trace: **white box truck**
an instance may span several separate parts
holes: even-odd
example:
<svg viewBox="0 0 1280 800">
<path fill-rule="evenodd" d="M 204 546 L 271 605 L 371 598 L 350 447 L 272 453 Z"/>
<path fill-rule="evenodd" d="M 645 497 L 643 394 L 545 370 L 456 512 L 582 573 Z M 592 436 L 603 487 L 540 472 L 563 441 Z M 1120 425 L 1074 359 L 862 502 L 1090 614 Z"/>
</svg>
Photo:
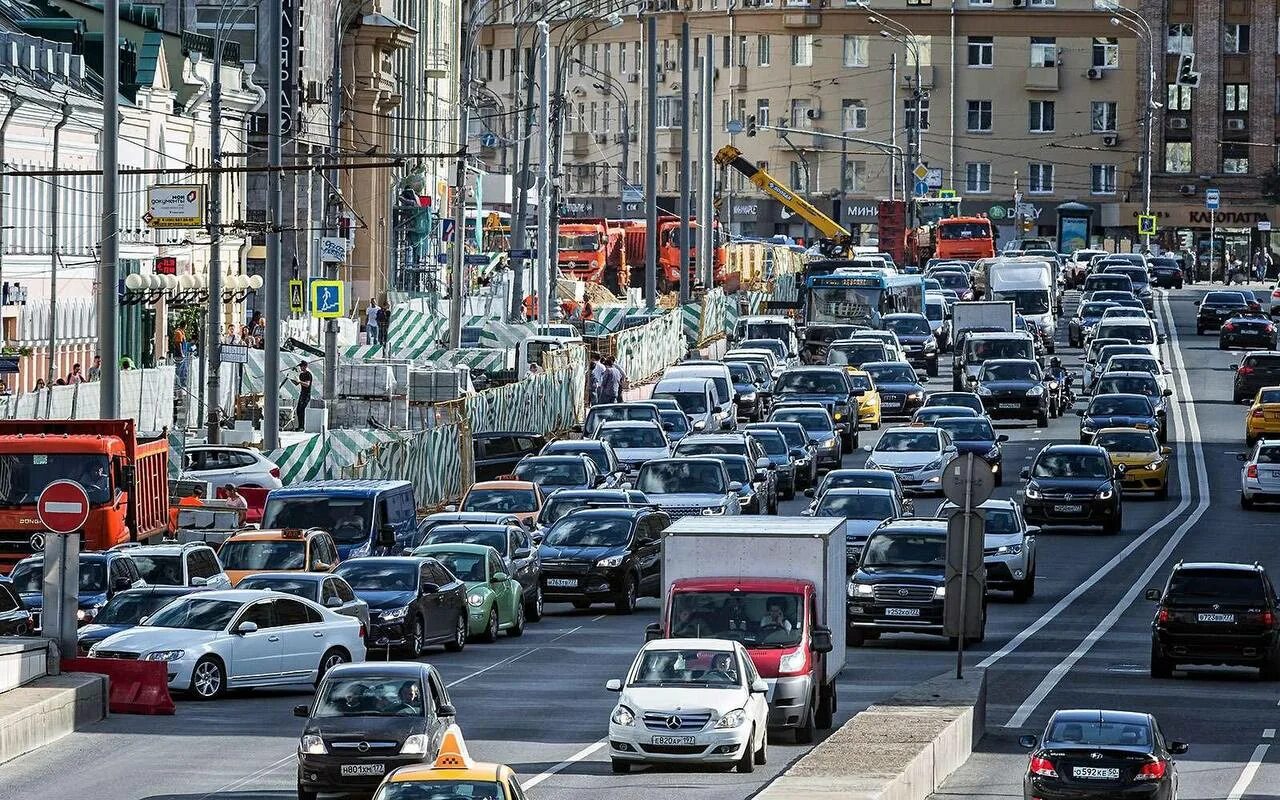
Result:
<svg viewBox="0 0 1280 800">
<path fill-rule="evenodd" d="M 1032 259 L 999 260 L 991 265 L 989 276 L 992 300 L 1012 301 L 1017 312 L 1037 327 L 1046 345 L 1048 352 L 1053 353 L 1056 327 L 1055 310 L 1058 306 L 1055 273 L 1047 261 Z"/>
<path fill-rule="evenodd" d="M 770 728 L 793 728 L 798 742 L 812 742 L 817 728 L 830 729 L 836 707 L 835 680 L 845 665 L 846 611 L 845 521 L 837 518 L 725 517 L 682 517 L 664 532 L 661 567 L 663 607 L 661 621 L 647 627 L 648 638 L 707 637 L 739 640 L 746 647 L 761 678 L 769 682 Z"/>
</svg>

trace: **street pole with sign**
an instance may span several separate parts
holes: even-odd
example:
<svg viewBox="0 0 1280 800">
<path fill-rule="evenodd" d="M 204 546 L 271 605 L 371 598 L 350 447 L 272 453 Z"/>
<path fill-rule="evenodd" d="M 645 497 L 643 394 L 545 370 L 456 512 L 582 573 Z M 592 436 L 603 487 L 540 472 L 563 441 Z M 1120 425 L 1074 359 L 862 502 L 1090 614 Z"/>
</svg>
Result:
<svg viewBox="0 0 1280 800">
<path fill-rule="evenodd" d="M 963 679 L 963 657 L 966 638 L 974 632 L 981 633 L 984 623 L 982 610 L 985 597 L 985 567 L 983 558 L 984 518 L 976 509 L 991 496 L 995 488 L 994 473 L 988 463 L 970 453 L 952 460 L 943 470 L 942 481 L 943 495 L 958 507 L 948 520 L 944 606 L 944 632 L 957 641 L 956 679 Z"/>
<path fill-rule="evenodd" d="M 1205 201 L 1206 209 L 1210 211 L 1211 226 L 1209 248 L 1209 282 L 1212 283 L 1214 274 L 1214 258 L 1216 246 L 1216 213 L 1220 206 L 1220 191 L 1214 187 L 1205 190 Z M 1226 279 L 1224 263 L 1223 281 L 1225 286 Z"/>
<path fill-rule="evenodd" d="M 41 612 L 42 636 L 57 641 L 61 658 L 73 658 L 77 651 L 77 620 L 79 585 L 79 532 L 87 521 L 90 503 L 86 490 L 78 483 L 68 480 L 58 480 L 49 484 L 41 493 L 37 501 L 37 517 L 47 533 L 32 535 L 33 550 L 38 549 L 39 537 L 43 537 L 43 573 L 42 584 L 43 606 Z"/>
</svg>

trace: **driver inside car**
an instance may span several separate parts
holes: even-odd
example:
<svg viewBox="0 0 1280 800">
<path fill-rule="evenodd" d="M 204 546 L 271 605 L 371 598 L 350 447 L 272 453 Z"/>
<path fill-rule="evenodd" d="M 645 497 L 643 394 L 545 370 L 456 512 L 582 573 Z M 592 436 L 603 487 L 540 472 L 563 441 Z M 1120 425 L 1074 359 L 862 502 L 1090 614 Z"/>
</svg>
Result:
<svg viewBox="0 0 1280 800">
<path fill-rule="evenodd" d="M 771 629 L 780 629 L 790 632 L 793 628 L 791 622 L 785 618 L 780 602 L 775 601 L 768 603 L 766 616 L 760 620 L 760 627 L 762 631 L 767 631 Z"/>
</svg>

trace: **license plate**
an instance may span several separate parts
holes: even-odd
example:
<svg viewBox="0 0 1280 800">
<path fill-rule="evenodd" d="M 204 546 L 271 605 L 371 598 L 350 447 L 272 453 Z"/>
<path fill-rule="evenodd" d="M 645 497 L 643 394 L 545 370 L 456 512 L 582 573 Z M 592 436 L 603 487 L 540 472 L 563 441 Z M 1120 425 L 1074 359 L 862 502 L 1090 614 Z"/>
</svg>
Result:
<svg viewBox="0 0 1280 800">
<path fill-rule="evenodd" d="M 1197 621 L 1203 623 L 1235 623 L 1235 614 L 1213 613 L 1201 613 L 1197 615 Z"/>
<path fill-rule="evenodd" d="M 1268 471 L 1269 476 L 1273 478 L 1280 478 L 1280 471 L 1270 470 L 1272 471 Z"/>
<path fill-rule="evenodd" d="M 653 736 L 651 740 L 651 744 L 658 745 L 696 745 L 696 737 L 692 736 Z"/>
<path fill-rule="evenodd" d="M 385 764 L 379 763 L 372 763 L 368 764 L 347 764 L 341 765 L 340 772 L 341 775 L 350 777 L 361 776 L 379 776 L 384 774 L 386 769 Z"/>
<path fill-rule="evenodd" d="M 1077 778 L 1101 780 L 1119 780 L 1119 768 L 1076 767 L 1073 767 L 1072 773 L 1073 777 Z"/>
<path fill-rule="evenodd" d="M 578 585 L 578 580 L 570 578 L 548 578 L 546 582 L 548 587 L 553 588 L 576 588 Z"/>
<path fill-rule="evenodd" d="M 882 405 L 895 406 L 900 405 L 904 400 L 900 397 L 890 396 L 882 397 Z"/>
<path fill-rule="evenodd" d="M 1055 513 L 1072 513 L 1070 514 L 1080 513 L 1084 510 L 1082 505 L 1071 504 L 1073 505 L 1054 505 L 1053 509 Z"/>
<path fill-rule="evenodd" d="M 920 608 L 888 608 L 884 610 L 885 616 L 894 617 L 920 617 Z"/>
<path fill-rule="evenodd" d="M 1021 403 L 999 403 L 997 408 L 1004 409 L 1017 409 L 1021 407 Z"/>
</svg>

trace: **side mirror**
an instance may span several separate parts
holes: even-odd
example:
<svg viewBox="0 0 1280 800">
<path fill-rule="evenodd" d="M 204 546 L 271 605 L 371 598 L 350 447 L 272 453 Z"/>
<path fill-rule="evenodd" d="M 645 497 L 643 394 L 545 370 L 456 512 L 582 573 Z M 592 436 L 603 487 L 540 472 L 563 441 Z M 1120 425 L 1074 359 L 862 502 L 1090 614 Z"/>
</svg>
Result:
<svg viewBox="0 0 1280 800">
<path fill-rule="evenodd" d="M 670 432 L 674 430 L 674 424 L 669 422 L 664 422 L 663 427 L 664 431 Z"/>
<path fill-rule="evenodd" d="M 343 602 L 338 596 L 329 596 L 324 603 L 325 607 L 330 608 L 337 608 L 343 606 Z"/>
<path fill-rule="evenodd" d="M 1160 451 L 1162 456 L 1167 456 L 1171 455 L 1173 451 L 1172 447 L 1166 446 L 1162 446 Z"/>
<path fill-rule="evenodd" d="M 126 576 L 120 576 L 113 581 L 113 588 L 117 591 L 124 591 L 132 587 L 132 581 Z"/>
<path fill-rule="evenodd" d="M 490 583 L 500 584 L 510 579 L 508 574 L 504 572 L 499 571 L 494 573 L 490 578 Z"/>
<path fill-rule="evenodd" d="M 530 537 L 533 545 L 535 546 L 541 546 L 545 537 L 543 532 L 533 532 Z"/>
<path fill-rule="evenodd" d="M 861 398 L 866 395 L 866 390 L 862 389 L 855 389 L 850 393 L 851 397 Z"/>
<path fill-rule="evenodd" d="M 316 572 L 326 572 L 331 569 L 331 565 L 321 561 L 315 561 L 312 566 L 311 571 Z"/>
<path fill-rule="evenodd" d="M 1238 461 L 1243 462 L 1247 462 L 1249 459 L 1249 453 L 1237 453 L 1236 456 Z"/>
<path fill-rule="evenodd" d="M 1233 371 L 1238 371 L 1240 365 L 1236 364 L 1232 364 L 1228 367 Z"/>
<path fill-rule="evenodd" d="M 251 621 L 243 621 L 235 629 L 234 633 L 241 636 L 254 633 L 258 630 L 257 624 Z"/>
<path fill-rule="evenodd" d="M 1026 749 L 1034 749 L 1039 744 L 1039 740 L 1037 736 L 1028 734 L 1019 737 L 1018 742 L 1020 746 Z"/>
<path fill-rule="evenodd" d="M 310 714 L 310 710 L 309 706 L 305 704 L 293 706 L 293 714 L 295 717 L 308 718 Z"/>
<path fill-rule="evenodd" d="M 728 418 L 721 421 L 720 426 L 721 430 L 731 430 L 733 425 L 733 420 Z"/>
<path fill-rule="evenodd" d="M 621 692 L 622 688 L 622 682 L 618 679 L 611 679 L 606 682 L 605 687 L 607 691 L 614 692 Z"/>
<path fill-rule="evenodd" d="M 439 585 L 431 582 L 426 582 L 422 584 L 421 590 L 423 594 L 429 594 L 427 595 L 438 593 L 440 588 Z"/>
<path fill-rule="evenodd" d="M 829 629 L 820 627 L 814 627 L 811 633 L 812 650 L 816 653 L 827 653 L 833 650 L 832 634 Z"/>
<path fill-rule="evenodd" d="M 457 512 L 459 507 L 455 504 L 450 504 L 445 506 L 444 510 L 447 512 Z"/>
<path fill-rule="evenodd" d="M 1157 344 L 1161 344 L 1165 343 L 1166 339 L 1165 335 L 1161 334 L 1157 336 Z"/>
<path fill-rule="evenodd" d="M 758 481 L 763 481 L 767 480 L 768 476 L 768 469 L 757 469 L 755 472 L 755 479 Z"/>
<path fill-rule="evenodd" d="M 1009 436 L 1005 434 L 1001 434 L 997 436 L 996 441 L 1002 443 L 1009 441 Z"/>
<path fill-rule="evenodd" d="M 513 554 L 513 558 L 518 559 L 528 558 L 531 554 L 531 548 L 521 547 L 515 550 Z"/>
<path fill-rule="evenodd" d="M 1041 532 L 1040 526 L 1027 526 L 1025 534 L 1028 537 L 1038 536 Z"/>
<path fill-rule="evenodd" d="M 1082 418 L 1086 416 L 1086 410 L 1082 409 L 1080 409 L 1075 412 L 1077 416 Z"/>
<path fill-rule="evenodd" d="M 696 432 L 700 432 L 704 430 L 706 426 L 705 420 L 699 420 L 694 422 L 692 426 L 692 430 Z"/>
<path fill-rule="evenodd" d="M 814 498 L 816 495 L 816 491 L 814 487 L 810 487 L 805 489 L 803 493 L 805 497 L 810 498 Z"/>
<path fill-rule="evenodd" d="M 732 481 L 729 483 L 728 490 L 730 492 L 737 492 L 741 490 L 743 485 L 741 482 L 736 481 Z"/>
<path fill-rule="evenodd" d="M 1148 601 L 1159 602 L 1161 599 L 1161 590 L 1157 588 L 1150 588 L 1145 591 L 1144 596 Z"/>
<path fill-rule="evenodd" d="M 202 587 L 207 585 L 207 579 L 203 577 L 196 576 L 191 578 L 189 582 L 189 586 L 194 587 Z"/>
<path fill-rule="evenodd" d="M 652 641 L 662 638 L 662 629 L 660 623 L 649 623 L 645 629 L 645 641 Z"/>
<path fill-rule="evenodd" d="M 799 459 L 805 457 L 805 453 L 803 449 L 799 448 L 791 448 L 788 454 L 790 458 Z"/>
<path fill-rule="evenodd" d="M 768 684 L 765 680 L 757 678 L 750 686 L 750 692 L 753 694 L 767 694 L 769 689 Z"/>
<path fill-rule="evenodd" d="M 121 472 L 121 476 L 122 488 L 128 491 L 132 491 L 136 484 L 136 466 L 131 464 L 122 465 Z"/>
<path fill-rule="evenodd" d="M 1030 469 L 1027 467 L 1023 467 L 1019 474 L 1021 479 L 1028 479 L 1030 476 Z"/>
<path fill-rule="evenodd" d="M 755 465 L 757 469 L 766 470 L 773 466 L 772 462 L 767 457 L 756 458 Z"/>
<path fill-rule="evenodd" d="M 377 543 L 379 547 L 386 548 L 393 548 L 396 543 L 396 531 L 394 526 L 390 524 L 383 524 L 378 528 L 377 535 Z"/>
<path fill-rule="evenodd" d="M 1173 393 L 1171 389 L 1166 389 L 1162 391 L 1162 396 L 1164 397 L 1168 397 L 1172 396 Z"/>
<path fill-rule="evenodd" d="M 1169 752 L 1176 755 L 1185 754 L 1189 748 L 1189 744 L 1181 741 L 1171 741 L 1168 745 Z"/>
</svg>

